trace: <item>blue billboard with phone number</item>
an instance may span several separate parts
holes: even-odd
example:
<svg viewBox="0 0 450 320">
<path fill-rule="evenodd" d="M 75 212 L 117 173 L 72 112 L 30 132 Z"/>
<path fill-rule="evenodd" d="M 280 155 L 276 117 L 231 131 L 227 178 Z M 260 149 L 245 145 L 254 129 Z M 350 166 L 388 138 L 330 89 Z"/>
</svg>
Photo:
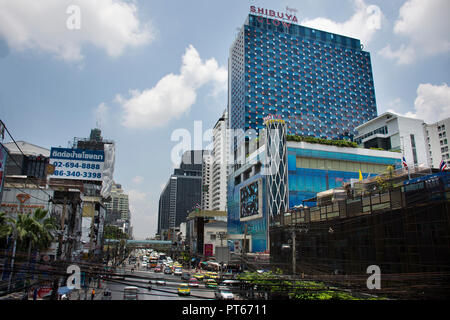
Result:
<svg viewBox="0 0 450 320">
<path fill-rule="evenodd" d="M 64 148 L 51 148 L 50 157 L 50 164 L 54 166 L 54 172 L 50 176 L 50 178 L 83 180 L 96 181 L 102 181 L 104 162 L 104 151 L 100 150 L 87 150 Z"/>
</svg>

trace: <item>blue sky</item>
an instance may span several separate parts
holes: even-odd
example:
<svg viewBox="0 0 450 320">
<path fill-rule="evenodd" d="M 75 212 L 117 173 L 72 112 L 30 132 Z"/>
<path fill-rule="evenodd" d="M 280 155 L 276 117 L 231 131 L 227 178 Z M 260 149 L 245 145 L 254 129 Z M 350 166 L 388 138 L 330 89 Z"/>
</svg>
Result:
<svg viewBox="0 0 450 320">
<path fill-rule="evenodd" d="M 238 0 L 221 1 L 209 0 L 173 1 L 151 0 L 66 0 L 16 1 L 0 0 L 0 116 L 15 138 L 46 147 L 65 146 L 75 137 L 87 137 L 98 122 L 104 138 L 116 141 L 116 163 L 114 177 L 130 196 L 135 238 L 151 237 L 156 231 L 159 195 L 174 167 L 170 153 L 178 142 L 170 140 L 174 130 L 183 128 L 193 133 L 194 121 L 202 121 L 203 131 L 211 129 L 227 105 L 227 62 L 229 48 L 252 5 L 286 13 L 286 7 L 294 8 L 300 24 L 361 39 L 365 49 L 371 53 L 378 114 L 389 110 L 425 120 L 430 123 L 450 116 L 449 60 L 450 44 L 450 2 L 446 0 L 324 0 L 252 1 Z M 80 10 L 72 12 L 72 4 Z M 204 148 L 211 142 L 204 141 Z"/>
</svg>

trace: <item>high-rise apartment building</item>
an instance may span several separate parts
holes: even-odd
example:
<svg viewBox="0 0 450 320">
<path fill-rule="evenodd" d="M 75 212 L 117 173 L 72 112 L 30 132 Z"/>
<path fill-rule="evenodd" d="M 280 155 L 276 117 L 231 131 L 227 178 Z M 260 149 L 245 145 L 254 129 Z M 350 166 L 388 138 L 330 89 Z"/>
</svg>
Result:
<svg viewBox="0 0 450 320">
<path fill-rule="evenodd" d="M 330 139 L 342 138 L 354 134 L 354 128 L 377 116 L 377 112 L 370 54 L 362 49 L 362 45 L 359 40 L 294 24 L 285 21 L 258 15 L 259 10 L 263 15 L 265 11 L 251 6 L 251 12 L 230 49 L 229 58 L 229 124 L 231 129 L 253 129 L 258 131 L 264 128 L 263 119 L 270 114 L 279 116 L 286 121 L 288 135 L 312 136 Z M 239 146 L 239 140 L 233 142 Z"/>
<path fill-rule="evenodd" d="M 128 194 L 125 194 L 120 184 L 113 184 L 110 195 L 111 197 L 111 201 L 105 203 L 108 213 L 116 212 L 120 213 L 121 220 L 130 220 L 129 202 L 129 198 Z"/>
<path fill-rule="evenodd" d="M 201 210 L 212 210 L 212 181 L 213 175 L 212 177 L 213 167 L 213 157 L 209 151 L 205 151 L 203 156 L 202 171 L 202 175 L 201 198 Z"/>
<path fill-rule="evenodd" d="M 217 122 L 213 130 L 213 151 L 212 153 L 214 161 L 212 171 L 212 210 L 221 211 L 226 211 L 227 201 L 227 181 L 229 172 L 230 150 L 230 136 L 227 127 L 228 112 L 225 110 L 221 118 Z"/>
<path fill-rule="evenodd" d="M 430 166 L 434 168 L 439 168 L 441 161 L 444 160 L 450 168 L 450 153 L 449 149 L 450 133 L 450 118 L 446 118 L 437 122 L 433 124 L 425 124 L 425 132 L 427 151 L 427 155 L 429 162 Z"/>
</svg>

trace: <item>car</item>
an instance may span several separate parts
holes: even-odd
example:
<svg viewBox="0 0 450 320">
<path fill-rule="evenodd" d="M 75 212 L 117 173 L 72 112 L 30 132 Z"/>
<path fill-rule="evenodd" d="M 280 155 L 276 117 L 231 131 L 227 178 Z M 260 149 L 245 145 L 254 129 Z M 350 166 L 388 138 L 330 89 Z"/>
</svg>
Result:
<svg viewBox="0 0 450 320">
<path fill-rule="evenodd" d="M 182 269 L 180 268 L 175 268 L 174 271 L 174 275 L 182 275 Z"/>
<path fill-rule="evenodd" d="M 181 279 L 184 280 L 189 281 L 187 280 L 191 279 L 191 274 L 186 272 L 184 272 L 183 274 L 182 272 Z"/>
<path fill-rule="evenodd" d="M 156 272 L 162 272 L 162 270 L 160 266 L 156 266 L 153 271 Z"/>
<path fill-rule="evenodd" d="M 164 270 L 164 274 L 172 274 L 172 269 L 168 267 L 167 266 Z"/>
<path fill-rule="evenodd" d="M 199 283 L 197 279 L 195 278 L 190 278 L 188 281 L 188 286 L 193 287 L 199 287 Z"/>
<path fill-rule="evenodd" d="M 190 295 L 190 289 L 187 284 L 180 284 L 180 286 L 178 288 L 178 295 Z"/>
<path fill-rule="evenodd" d="M 230 291 L 231 290 L 227 287 L 219 286 L 221 287 L 218 287 L 214 294 L 216 299 L 221 300 L 234 300 L 234 294 Z"/>
<path fill-rule="evenodd" d="M 142 268 L 143 267 L 147 267 L 147 262 L 145 261 L 141 263 Z"/>
<path fill-rule="evenodd" d="M 207 281 L 206 279 L 205 286 L 207 288 L 217 288 L 217 283 L 216 281 L 212 279 L 208 279 Z"/>
<path fill-rule="evenodd" d="M 238 280 L 233 280 L 227 279 L 222 282 L 222 286 L 223 285 L 229 288 L 236 288 L 240 287 L 240 281 Z"/>
<path fill-rule="evenodd" d="M 198 281 L 202 281 L 204 279 L 204 275 L 199 273 L 195 274 L 192 276 L 198 280 Z"/>
<path fill-rule="evenodd" d="M 155 278 L 155 279 L 150 281 L 149 283 L 150 285 L 150 282 L 157 285 L 166 285 L 166 281 L 162 278 Z"/>
</svg>

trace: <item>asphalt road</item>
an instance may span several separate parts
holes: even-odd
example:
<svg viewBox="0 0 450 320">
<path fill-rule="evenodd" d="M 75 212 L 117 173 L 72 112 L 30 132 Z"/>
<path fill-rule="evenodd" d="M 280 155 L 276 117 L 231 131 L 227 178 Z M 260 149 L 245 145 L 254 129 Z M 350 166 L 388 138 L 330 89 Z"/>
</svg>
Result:
<svg viewBox="0 0 450 320">
<path fill-rule="evenodd" d="M 138 300 L 207 300 L 214 299 L 214 289 L 205 288 L 203 283 L 201 281 L 198 288 L 190 288 L 192 293 L 188 296 L 179 296 L 177 290 L 179 285 L 186 282 L 181 279 L 181 276 L 170 275 L 162 273 L 154 273 L 153 271 L 142 269 L 138 270 L 131 274 L 128 268 L 125 274 L 133 275 L 137 278 L 127 277 L 123 280 L 106 281 L 106 286 L 111 292 L 112 300 L 123 300 L 123 289 L 127 286 L 137 286 L 139 290 Z M 151 284 L 151 291 L 146 288 L 151 278 L 164 278 L 167 284 L 163 285 Z"/>
</svg>

